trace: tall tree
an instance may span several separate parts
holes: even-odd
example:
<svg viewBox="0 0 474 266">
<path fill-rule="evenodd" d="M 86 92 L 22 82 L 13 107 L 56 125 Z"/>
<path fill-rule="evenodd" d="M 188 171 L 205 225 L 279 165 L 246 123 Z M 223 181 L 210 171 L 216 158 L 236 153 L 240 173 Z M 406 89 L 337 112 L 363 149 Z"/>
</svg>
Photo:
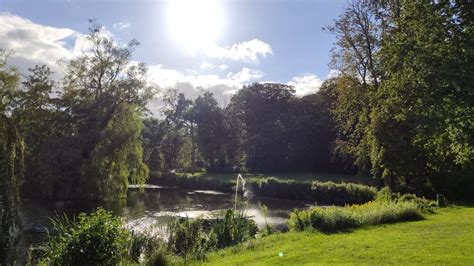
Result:
<svg viewBox="0 0 474 266">
<path fill-rule="evenodd" d="M 474 156 L 473 142 L 474 122 L 474 109 L 472 105 L 474 98 L 472 87 L 474 83 L 473 50 L 473 4 L 460 1 L 403 1 L 403 8 L 399 18 L 395 20 L 395 29 L 385 38 L 381 52 L 382 64 L 386 77 L 376 98 L 377 105 L 373 113 L 372 135 L 373 133 L 372 156 L 375 172 L 392 179 L 396 179 L 397 183 L 412 189 L 418 189 L 432 185 L 439 191 L 444 191 L 458 197 L 462 192 L 467 193 L 469 185 L 472 193 L 472 175 Z M 453 184 L 457 193 L 453 193 Z"/>
<path fill-rule="evenodd" d="M 142 160 L 141 149 L 129 149 L 133 146 L 140 145 L 141 139 L 137 133 L 142 128 L 141 119 L 136 120 L 135 117 L 145 110 L 145 106 L 152 94 L 145 78 L 147 70 L 146 65 L 131 63 L 131 56 L 138 42 L 133 40 L 125 46 L 117 42 L 94 21 L 91 21 L 90 33 L 87 39 L 90 45 L 89 49 L 84 54 L 69 62 L 64 82 L 65 86 L 62 98 L 64 111 L 70 115 L 81 152 L 81 169 L 79 186 L 83 195 L 94 198 L 109 198 L 115 196 L 124 196 L 124 193 L 113 194 L 112 191 L 126 191 L 126 185 L 128 181 L 142 183 L 146 180 L 148 172 L 144 165 L 135 161 L 123 161 L 128 171 L 117 170 L 124 168 L 116 166 L 110 166 L 121 163 L 105 156 L 100 156 L 102 149 L 115 149 L 120 155 L 129 152 L 128 157 L 133 156 L 137 160 Z M 128 142 L 119 142 L 123 146 L 115 147 L 108 136 L 114 126 L 119 127 L 135 127 L 133 128 L 125 128 L 136 145 Z M 123 116 L 125 113 L 128 117 L 126 125 L 118 123 L 114 118 Z M 89 171 L 99 166 L 104 167 L 99 171 Z M 116 186 L 111 189 L 107 186 Z"/>
<path fill-rule="evenodd" d="M 3 49 L 0 53 L 0 175 L 1 213 L 0 258 L 0 263 L 8 259 L 7 251 L 13 240 L 18 234 L 21 227 L 21 222 L 19 214 L 19 187 L 22 180 L 23 173 L 24 153 L 24 140 L 19 127 L 20 122 L 18 117 L 13 116 L 15 103 L 20 93 L 19 86 L 19 81 L 20 77 L 17 70 L 9 66 L 7 60 L 8 55 Z"/>
<path fill-rule="evenodd" d="M 288 156 L 288 147 L 290 139 L 289 134 L 288 120 L 293 118 L 287 115 L 291 109 L 289 101 L 294 97 L 294 89 L 290 86 L 282 84 L 270 83 L 261 84 L 256 83 L 248 86 L 245 86 L 233 96 L 229 105 L 228 110 L 240 125 L 241 137 L 246 156 L 247 156 L 246 163 L 249 170 L 258 172 L 265 171 L 276 171 L 286 169 L 289 163 Z"/>
</svg>

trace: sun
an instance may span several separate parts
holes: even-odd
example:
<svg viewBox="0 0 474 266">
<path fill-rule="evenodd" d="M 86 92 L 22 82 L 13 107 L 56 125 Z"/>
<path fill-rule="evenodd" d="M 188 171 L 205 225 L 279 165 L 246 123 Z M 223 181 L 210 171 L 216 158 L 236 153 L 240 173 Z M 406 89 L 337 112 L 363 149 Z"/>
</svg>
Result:
<svg viewBox="0 0 474 266">
<path fill-rule="evenodd" d="M 168 0 L 167 18 L 168 30 L 175 40 L 188 49 L 194 51 L 201 49 L 205 49 L 213 45 L 217 42 L 223 27 L 224 19 L 221 3 L 217 0 Z"/>
</svg>

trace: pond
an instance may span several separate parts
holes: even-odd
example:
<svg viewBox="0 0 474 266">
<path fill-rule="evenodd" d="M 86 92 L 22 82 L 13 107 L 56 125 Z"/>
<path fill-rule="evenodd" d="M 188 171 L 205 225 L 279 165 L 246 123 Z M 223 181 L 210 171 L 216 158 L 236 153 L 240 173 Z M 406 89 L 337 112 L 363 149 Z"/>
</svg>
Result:
<svg viewBox="0 0 474 266">
<path fill-rule="evenodd" d="M 147 185 L 144 191 L 140 192 L 137 188 L 130 188 L 126 199 L 106 203 L 103 207 L 122 217 L 129 228 L 135 231 L 145 231 L 166 217 L 177 216 L 194 218 L 200 216 L 205 217 L 222 210 L 234 208 L 234 195 L 215 191 L 187 190 L 176 188 Z M 59 215 L 65 214 L 69 216 L 76 215 L 82 212 L 89 212 L 98 207 L 98 203 L 83 201 L 52 201 L 32 199 L 23 199 L 21 207 L 21 214 L 23 222 L 23 230 L 15 246 L 15 254 L 17 254 L 18 262 L 22 261 L 26 255 L 30 246 L 38 246 L 46 241 L 50 218 Z M 239 209 L 245 210 L 246 214 L 254 220 L 261 229 L 265 226 L 265 216 L 262 210 L 262 205 L 267 206 L 268 210 L 267 222 L 278 229 L 285 230 L 286 222 L 291 211 L 296 208 L 308 208 L 311 204 L 307 202 L 284 200 L 272 198 L 254 197 L 245 198 L 238 196 Z"/>
</svg>

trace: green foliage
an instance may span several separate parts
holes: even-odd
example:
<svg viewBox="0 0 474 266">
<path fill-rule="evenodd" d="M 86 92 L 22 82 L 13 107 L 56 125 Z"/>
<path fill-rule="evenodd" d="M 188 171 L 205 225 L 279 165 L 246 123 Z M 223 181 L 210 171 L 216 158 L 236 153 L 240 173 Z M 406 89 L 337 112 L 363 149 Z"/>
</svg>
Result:
<svg viewBox="0 0 474 266">
<path fill-rule="evenodd" d="M 168 249 L 173 253 L 185 257 L 191 256 L 192 257 L 202 257 L 206 250 L 206 236 L 203 230 L 202 225 L 202 221 L 198 219 L 183 218 L 185 219 L 177 219 L 172 222 L 171 223 L 168 228 L 169 232 L 168 241 Z"/>
<path fill-rule="evenodd" d="M 258 230 L 256 225 L 254 221 L 246 217 L 244 212 L 240 212 L 236 213 L 232 210 L 227 210 L 223 219 L 218 219 L 212 224 L 212 228 L 210 234 L 210 241 L 209 248 L 222 248 L 235 245 L 241 242 L 247 241 L 255 236 Z"/>
<path fill-rule="evenodd" d="M 20 76 L 16 69 L 9 66 L 7 61 L 8 55 L 5 51 L 0 49 L 0 213 L 1 217 L 0 228 L 0 264 L 9 262 L 8 250 L 11 246 L 21 227 L 21 222 L 19 212 L 19 188 L 22 181 L 23 183 L 24 167 L 24 159 L 25 143 L 20 128 L 22 117 L 16 115 L 13 111 L 21 93 L 18 86 Z"/>
<path fill-rule="evenodd" d="M 393 201 L 394 202 L 411 202 L 417 205 L 417 207 L 421 212 L 426 213 L 434 213 L 436 206 L 436 202 L 432 200 L 427 199 L 423 197 L 418 197 L 414 194 L 402 194 L 398 192 L 396 193 L 392 192 L 389 187 L 385 187 L 377 193 L 376 201 L 385 202 Z"/>
<path fill-rule="evenodd" d="M 175 219 L 169 226 L 168 249 L 171 253 L 184 257 L 185 259 L 192 258 L 202 259 L 209 250 L 219 249 L 235 245 L 248 240 L 254 238 L 258 231 L 258 229 L 254 221 L 247 218 L 243 212 L 235 213 L 231 210 L 227 210 L 224 217 L 209 221 L 208 220 L 184 218 Z"/>
<path fill-rule="evenodd" d="M 376 189 L 369 186 L 350 183 L 318 182 L 320 181 L 308 182 L 301 182 L 289 180 L 282 180 L 275 178 L 268 178 L 258 181 L 251 181 L 247 183 L 251 191 L 256 195 L 282 198 L 314 201 L 319 203 L 342 204 L 364 203 L 375 199 L 376 193 Z"/>
<path fill-rule="evenodd" d="M 292 212 L 288 224 L 291 230 L 301 231 L 313 229 L 324 232 L 330 232 L 351 229 L 359 227 L 404 221 L 410 221 L 423 219 L 423 216 L 417 205 L 411 201 L 374 201 L 361 205 L 354 205 L 342 207 L 316 207 L 309 210 L 297 211 Z"/>
<path fill-rule="evenodd" d="M 121 105 L 118 109 L 101 135 L 101 139 L 94 149 L 91 158 L 84 167 L 84 173 L 83 180 L 85 188 L 85 193 L 89 194 L 91 198 L 96 198 L 111 199 L 119 197 L 126 197 L 127 188 L 129 183 L 136 184 L 144 184 L 148 177 L 149 172 L 148 168 L 143 162 L 143 150 L 141 144 L 141 131 L 143 127 L 142 121 L 139 114 L 133 106 L 125 105 Z"/>
<path fill-rule="evenodd" d="M 47 244 L 47 248 L 43 262 L 49 265 L 116 265 L 127 253 L 127 246 L 130 235 L 128 231 L 124 228 L 120 218 L 114 217 L 111 213 L 99 208 L 97 211 L 88 215 L 84 213 L 80 214 L 77 221 L 65 219 L 52 220 L 57 233 L 57 236 L 52 236 Z"/>
</svg>

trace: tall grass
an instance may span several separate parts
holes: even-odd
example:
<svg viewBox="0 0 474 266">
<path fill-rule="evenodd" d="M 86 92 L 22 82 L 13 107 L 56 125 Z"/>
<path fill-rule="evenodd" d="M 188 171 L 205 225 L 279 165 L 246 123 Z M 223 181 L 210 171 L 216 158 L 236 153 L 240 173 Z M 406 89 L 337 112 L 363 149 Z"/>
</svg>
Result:
<svg viewBox="0 0 474 266">
<path fill-rule="evenodd" d="M 290 230 L 300 231 L 307 230 L 315 230 L 323 232 L 331 232 L 356 228 L 365 226 L 416 220 L 420 220 L 425 218 L 415 202 L 407 201 L 401 201 L 397 202 L 391 201 L 374 201 L 361 205 L 354 205 L 343 207 L 316 207 L 309 210 L 297 211 L 292 212 L 288 224 Z"/>
</svg>

